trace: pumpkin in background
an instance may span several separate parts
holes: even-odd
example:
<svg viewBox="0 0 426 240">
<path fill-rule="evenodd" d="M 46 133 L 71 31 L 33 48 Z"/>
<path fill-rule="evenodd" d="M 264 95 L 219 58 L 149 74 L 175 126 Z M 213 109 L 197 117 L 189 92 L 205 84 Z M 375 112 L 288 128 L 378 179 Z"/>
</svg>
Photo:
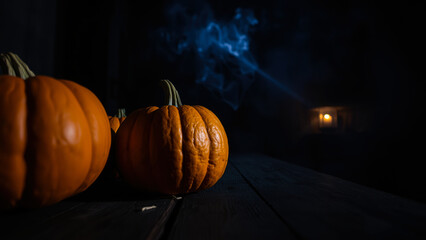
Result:
<svg viewBox="0 0 426 240">
<path fill-rule="evenodd" d="M 102 181 L 107 182 L 114 181 L 120 178 L 120 177 L 115 158 L 115 148 L 111 147 L 107 162 L 103 171 L 100 176 L 101 180 Z M 120 126 L 122 124 L 126 117 L 125 110 L 124 108 L 119 108 L 117 114 L 113 116 L 108 116 L 111 129 L 112 143 L 112 145 L 114 145 L 116 133 Z"/>
<path fill-rule="evenodd" d="M 125 119 L 126 118 L 125 109 L 123 108 L 119 109 L 118 108 L 118 113 L 114 116 L 108 116 L 110 125 L 112 130 L 116 133 L 118 129 Z"/>
<path fill-rule="evenodd" d="M 229 151 L 227 135 L 220 121 L 213 112 L 202 106 L 196 106 L 182 105 L 178 92 L 168 79 L 161 82 L 166 94 L 167 105 L 160 108 L 153 106 L 139 109 L 131 113 L 120 127 L 116 136 L 116 157 L 119 170 L 122 178 L 132 185 L 140 189 L 167 194 L 189 193 L 209 188 L 215 184 L 223 175 L 227 164 Z"/>
<path fill-rule="evenodd" d="M 111 144 L 111 134 L 107 115 L 103 106 L 97 97 L 88 89 L 74 82 L 66 80 L 59 80 L 46 76 L 35 76 L 21 60 L 13 53 L 1 54 L 1 60 L 3 72 L 9 75 L 0 75 L 0 208 L 5 209 L 22 206 L 28 208 L 50 205 L 87 189 L 98 177 L 105 165 Z"/>
</svg>

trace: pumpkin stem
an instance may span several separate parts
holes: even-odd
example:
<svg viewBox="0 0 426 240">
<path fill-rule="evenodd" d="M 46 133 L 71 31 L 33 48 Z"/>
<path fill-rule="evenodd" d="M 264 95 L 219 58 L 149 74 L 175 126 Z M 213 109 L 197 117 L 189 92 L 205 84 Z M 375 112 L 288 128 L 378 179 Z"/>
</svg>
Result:
<svg viewBox="0 0 426 240">
<path fill-rule="evenodd" d="M 119 108 L 118 111 L 118 113 L 114 116 L 118 118 L 126 117 L 125 110 L 124 108 Z"/>
<path fill-rule="evenodd" d="M 163 88 L 165 96 L 165 101 L 167 105 L 172 105 L 178 107 L 182 106 L 183 105 L 182 103 L 178 92 L 172 83 L 168 80 L 161 80 L 161 82 L 160 83 Z"/>
<path fill-rule="evenodd" d="M 9 52 L 8 53 L 4 53 L 0 54 L 0 64 L 3 73 L 8 75 L 15 76 L 19 77 L 23 79 L 26 79 L 30 77 L 34 77 L 35 75 L 29 68 L 16 54 Z"/>
</svg>

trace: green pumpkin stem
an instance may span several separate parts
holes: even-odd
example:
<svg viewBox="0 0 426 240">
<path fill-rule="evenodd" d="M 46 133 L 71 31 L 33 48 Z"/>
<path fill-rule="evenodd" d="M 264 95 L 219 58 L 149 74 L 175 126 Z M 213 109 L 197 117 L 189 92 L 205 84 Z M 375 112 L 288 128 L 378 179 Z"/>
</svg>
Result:
<svg viewBox="0 0 426 240">
<path fill-rule="evenodd" d="M 118 118 L 126 117 L 125 110 L 124 108 L 119 108 L 118 111 L 118 113 L 114 116 Z"/>
<path fill-rule="evenodd" d="M 15 71 L 10 62 L 10 56 L 2 53 L 1 55 L 0 53 L 0 66 L 3 74 L 14 76 L 16 76 L 16 75 Z"/>
<path fill-rule="evenodd" d="M 29 78 L 30 77 L 34 77 L 35 75 L 29 68 L 16 54 L 9 52 L 8 53 L 4 53 L 0 54 L 0 64 L 3 74 L 20 77 L 20 78 L 25 79 Z"/>
<path fill-rule="evenodd" d="M 168 80 L 161 80 L 161 82 L 160 83 L 163 88 L 165 96 L 165 101 L 167 105 L 172 105 L 178 107 L 182 106 L 183 105 L 182 103 L 178 92 L 172 83 Z"/>
</svg>

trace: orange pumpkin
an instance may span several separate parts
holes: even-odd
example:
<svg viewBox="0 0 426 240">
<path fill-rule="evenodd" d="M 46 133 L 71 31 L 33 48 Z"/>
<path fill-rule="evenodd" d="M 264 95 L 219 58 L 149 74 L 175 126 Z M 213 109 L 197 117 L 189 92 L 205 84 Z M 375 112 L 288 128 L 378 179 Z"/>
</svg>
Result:
<svg viewBox="0 0 426 240">
<path fill-rule="evenodd" d="M 115 155 L 115 149 L 113 146 L 110 150 L 110 153 L 104 169 L 101 175 L 102 180 L 100 181 L 113 181 L 120 178 L 118 170 L 116 166 Z M 120 108 L 115 116 L 108 116 L 111 129 L 112 143 L 113 144 L 114 144 L 115 138 L 116 133 L 120 126 L 122 124 L 126 117 L 125 110 L 124 108 Z"/>
<path fill-rule="evenodd" d="M 33 208 L 52 204 L 85 190 L 94 182 L 101 172 L 105 165 L 111 144 L 111 135 L 107 115 L 103 106 L 97 97 L 88 89 L 74 82 L 65 80 L 59 80 L 46 76 L 35 76 L 28 68 L 14 53 L 1 54 L 3 72 L 9 75 L 0 75 L 0 208 L 4 209 L 19 206 Z"/>
<path fill-rule="evenodd" d="M 202 106 L 196 106 L 182 105 L 178 93 L 169 80 L 162 80 L 162 85 L 167 96 L 168 104 L 160 108 L 153 106 L 136 110 L 129 115 L 119 129 L 116 138 L 116 157 L 121 176 L 128 182 L 137 188 L 167 194 L 189 193 L 209 188 L 215 184 L 223 175 L 227 164 L 229 151 L 227 135 L 220 121 L 213 112 Z"/>
<path fill-rule="evenodd" d="M 118 129 L 125 119 L 126 118 L 125 109 L 123 108 L 119 109 L 118 108 L 118 113 L 114 116 L 108 116 L 111 128 L 114 132 L 115 133 L 116 133 Z"/>
</svg>

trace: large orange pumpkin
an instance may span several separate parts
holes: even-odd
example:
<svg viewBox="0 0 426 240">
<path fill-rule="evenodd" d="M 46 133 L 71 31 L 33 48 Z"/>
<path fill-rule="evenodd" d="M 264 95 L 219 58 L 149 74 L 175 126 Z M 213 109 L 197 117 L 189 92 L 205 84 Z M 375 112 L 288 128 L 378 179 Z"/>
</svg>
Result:
<svg viewBox="0 0 426 240">
<path fill-rule="evenodd" d="M 103 106 L 97 97 L 88 89 L 74 82 L 65 80 L 59 80 L 46 76 L 35 76 L 21 60 L 14 53 L 2 54 L 3 73 L 9 74 L 0 76 L 0 209 L 11 208 L 16 206 L 31 207 L 38 207 L 52 204 L 85 190 L 94 182 L 101 172 L 105 165 L 111 144 L 111 135 L 107 115 Z"/>
<path fill-rule="evenodd" d="M 129 115 L 119 129 L 116 138 L 116 157 L 121 176 L 128 182 L 138 188 L 146 190 L 168 194 L 188 193 L 205 189 L 214 185 L 223 175 L 227 164 L 229 151 L 227 135 L 220 121 L 213 112 L 202 106 L 196 106 L 182 105 L 178 93 L 169 80 L 163 80 L 162 84 L 167 95 L 168 104 L 160 108 L 154 106 L 136 110 Z"/>
</svg>

